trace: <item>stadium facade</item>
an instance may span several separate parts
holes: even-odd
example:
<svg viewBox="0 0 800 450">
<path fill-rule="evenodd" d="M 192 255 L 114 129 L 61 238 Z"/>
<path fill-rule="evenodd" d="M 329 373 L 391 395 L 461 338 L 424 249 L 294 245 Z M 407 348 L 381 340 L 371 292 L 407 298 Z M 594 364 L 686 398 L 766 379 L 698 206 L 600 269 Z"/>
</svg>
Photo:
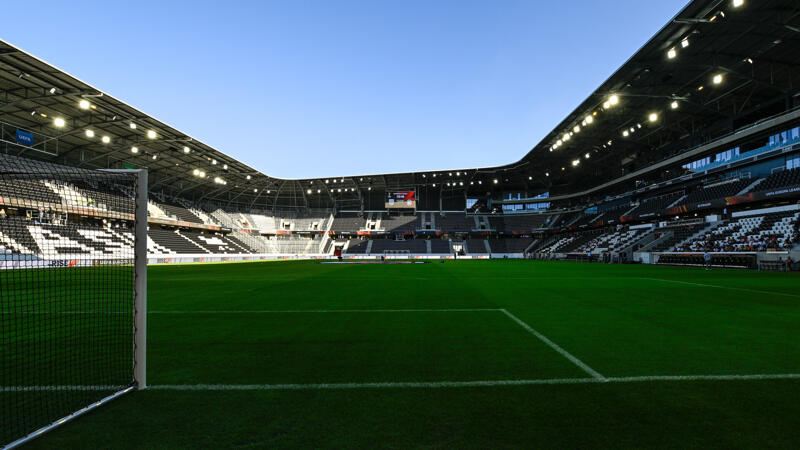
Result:
<svg viewBox="0 0 800 450">
<path fill-rule="evenodd" d="M 26 164 L 57 172 L 63 166 L 84 169 L 147 169 L 149 176 L 149 253 L 151 262 L 164 262 L 341 256 L 353 258 L 532 257 L 702 265 L 702 254 L 712 251 L 714 264 L 735 267 L 775 267 L 797 251 L 800 189 L 800 72 L 795 54 L 800 46 L 800 12 L 793 0 L 767 0 L 759 2 L 697 1 L 688 5 L 517 163 L 496 167 L 471 168 L 458 159 L 458 149 L 442 149 L 454 154 L 455 169 L 392 174 L 342 175 L 310 179 L 284 179 L 267 175 L 5 42 L 0 43 L 0 165 L 6 172 Z M 126 190 L 95 184 L 90 179 L 57 185 L 0 183 L 2 264 L 14 267 L 29 256 L 47 252 L 67 261 L 76 255 L 102 257 L 113 253 L 113 242 L 124 242 L 128 224 L 111 207 Z"/>
</svg>

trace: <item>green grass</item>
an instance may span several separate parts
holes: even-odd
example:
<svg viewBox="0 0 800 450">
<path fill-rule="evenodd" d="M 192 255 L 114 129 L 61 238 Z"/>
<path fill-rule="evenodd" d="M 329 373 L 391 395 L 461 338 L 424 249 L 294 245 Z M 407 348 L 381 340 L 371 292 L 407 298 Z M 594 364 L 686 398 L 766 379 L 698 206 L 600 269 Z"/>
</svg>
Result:
<svg viewBox="0 0 800 450">
<path fill-rule="evenodd" d="M 800 374 L 800 276 L 789 274 L 656 267 L 493 260 L 404 265 L 325 265 L 308 262 L 276 262 L 222 265 L 151 266 L 149 270 L 148 383 L 152 385 L 227 385 L 569 379 L 589 379 L 588 374 L 498 310 L 505 309 L 605 377 L 680 375 Z M 199 447 L 668 447 L 795 447 L 800 440 L 800 379 L 731 381 L 658 381 L 584 384 L 426 388 L 367 388 L 327 390 L 180 391 L 154 389 L 130 394 L 33 442 L 31 448 L 98 447 L 194 448 Z M 262 311 L 487 309 L 491 311 L 319 312 L 262 312 Z M 207 311 L 238 311 L 212 314 Z"/>
</svg>

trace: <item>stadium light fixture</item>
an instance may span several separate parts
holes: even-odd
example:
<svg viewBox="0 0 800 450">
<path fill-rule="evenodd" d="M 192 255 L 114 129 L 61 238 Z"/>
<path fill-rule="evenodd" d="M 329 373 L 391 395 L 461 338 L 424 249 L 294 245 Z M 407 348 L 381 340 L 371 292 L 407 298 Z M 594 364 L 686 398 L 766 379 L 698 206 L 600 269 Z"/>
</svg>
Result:
<svg viewBox="0 0 800 450">
<path fill-rule="evenodd" d="M 580 163 L 580 160 L 578 159 L 576 159 L 572 161 L 572 165 L 573 167 L 577 167 Z"/>
<path fill-rule="evenodd" d="M 426 174 L 422 174 L 422 176 L 421 174 L 422 178 L 426 178 Z"/>
<path fill-rule="evenodd" d="M 704 86 L 702 85 L 697 88 L 698 91 L 702 91 L 704 88 Z"/>
<path fill-rule="evenodd" d="M 565 142 L 569 140 L 571 136 L 567 133 L 565 133 L 562 138 L 563 141 Z"/>
<path fill-rule="evenodd" d="M 622 134 L 624 138 L 625 137 L 628 137 L 630 133 L 629 132 L 628 130 L 624 130 Z"/>
<path fill-rule="evenodd" d="M 545 176 L 548 177 L 550 176 L 549 172 L 545 172 Z"/>
<path fill-rule="evenodd" d="M 463 181 L 458 183 L 460 184 L 458 185 L 463 186 L 464 185 Z"/>
<path fill-rule="evenodd" d="M 453 177 L 451 176 L 453 175 L 451 171 L 449 174 L 448 172 L 448 176 Z"/>
<path fill-rule="evenodd" d="M 138 147 L 134 146 L 131 147 L 131 152 L 134 154 L 138 154 L 139 150 Z"/>
<path fill-rule="evenodd" d="M 54 126 L 58 128 L 62 128 L 64 127 L 66 123 L 64 119 L 60 117 L 56 117 L 53 122 Z"/>
<path fill-rule="evenodd" d="M 258 191 L 257 187 L 256 189 L 255 187 L 253 190 L 254 193 L 257 193 Z"/>
<path fill-rule="evenodd" d="M 606 109 L 610 109 L 611 105 L 609 101 L 605 101 L 603 104 L 603 108 Z"/>
<path fill-rule="evenodd" d="M 137 125 L 134 123 L 132 121 L 129 125 L 130 128 L 135 130 L 136 128 L 137 130 Z"/>
<path fill-rule="evenodd" d="M 434 178 L 438 175 L 435 173 L 432 175 L 433 177 Z"/>
<path fill-rule="evenodd" d="M 188 154 L 192 151 L 191 150 L 188 146 L 184 146 L 183 148 L 183 152 L 184 154 Z"/>
<path fill-rule="evenodd" d="M 576 125 L 573 129 L 574 133 L 579 133 L 581 130 L 580 126 L 578 125 Z"/>
<path fill-rule="evenodd" d="M 433 187 L 435 188 L 436 187 L 436 183 L 433 183 L 432 186 Z"/>
<path fill-rule="evenodd" d="M 157 154 L 153 154 L 152 156 L 152 160 L 157 160 L 158 156 Z"/>
<path fill-rule="evenodd" d="M 226 164 L 223 165 L 223 170 L 228 170 L 228 165 Z M 313 185 L 313 182 L 312 183 Z"/>
<path fill-rule="evenodd" d="M 590 153 L 586 153 L 585 155 L 585 159 L 590 159 Z"/>
<path fill-rule="evenodd" d="M 147 133 L 147 137 L 150 139 L 155 139 L 157 136 L 156 132 L 153 130 L 148 130 Z"/>
<path fill-rule="evenodd" d="M 643 128 L 642 127 L 641 123 L 637 123 L 637 128 L 639 129 Z"/>
<path fill-rule="evenodd" d="M 53 86 L 49 91 L 50 94 L 55 94 L 56 90 L 55 86 L 54 88 Z"/>
<path fill-rule="evenodd" d="M 307 189 L 307 194 L 311 194 L 312 192 L 312 190 L 311 189 Z"/>
<path fill-rule="evenodd" d="M 532 180 L 532 176 L 529 176 L 529 180 Z"/>
<path fill-rule="evenodd" d="M 496 179 L 494 179 L 493 182 L 494 184 L 498 184 L 498 180 Z"/>
<path fill-rule="evenodd" d="M 673 101 L 670 106 L 673 110 L 678 108 L 679 107 L 679 103 L 677 101 Z"/>
<path fill-rule="evenodd" d="M 194 176 L 199 176 L 200 172 L 199 169 L 194 169 L 193 172 L 192 172 Z"/>
<path fill-rule="evenodd" d="M 321 189 L 317 189 L 317 193 L 321 193 Z"/>
<path fill-rule="evenodd" d="M 744 4 L 744 0 L 733 0 L 733 2 L 732 3 L 734 8 L 736 8 L 740 7 Z"/>
<path fill-rule="evenodd" d="M 479 180 L 478 183 L 480 185 L 482 185 L 482 180 Z"/>
<path fill-rule="evenodd" d="M 267 190 L 266 193 L 269 194 L 271 193 L 271 190 Z"/>
<path fill-rule="evenodd" d="M 668 50 L 667 55 L 668 59 L 673 59 L 677 56 L 677 52 L 674 48 L 670 48 L 672 49 Z"/>
<path fill-rule="evenodd" d="M 618 95 L 615 94 L 611 96 L 608 101 L 613 106 L 617 105 L 619 103 L 619 99 Z"/>
<path fill-rule="evenodd" d="M 681 41 L 681 47 L 683 48 L 687 48 L 690 44 L 690 42 L 688 38 Z"/>
<path fill-rule="evenodd" d="M 585 122 L 588 124 L 592 124 L 594 119 L 593 120 L 593 116 L 589 115 L 585 118 Z"/>
<path fill-rule="evenodd" d="M 372 188 L 370 187 L 368 187 L 368 191 L 371 191 Z"/>
<path fill-rule="evenodd" d="M 246 180 L 251 180 L 252 176 L 251 178 L 251 175 L 247 175 L 246 178 Z"/>
<path fill-rule="evenodd" d="M 713 78 L 713 83 L 717 85 L 723 82 L 723 75 L 721 74 L 716 74 Z"/>
<path fill-rule="evenodd" d="M 87 100 L 83 99 L 79 101 L 79 108 L 85 110 L 91 109 L 90 108 L 90 104 Z"/>
<path fill-rule="evenodd" d="M 345 181 L 343 177 L 341 180 L 342 183 Z"/>
<path fill-rule="evenodd" d="M 654 122 L 658 121 L 658 114 L 656 113 L 651 113 L 648 118 L 650 122 Z"/>
<path fill-rule="evenodd" d="M 91 138 L 92 138 L 95 136 L 95 132 L 93 130 L 89 129 L 88 128 L 85 132 L 86 137 Z"/>
<path fill-rule="evenodd" d="M 109 136 L 105 135 L 101 138 L 102 143 L 107 144 L 111 142 L 111 138 Z"/>
<path fill-rule="evenodd" d="M 560 138 L 558 141 L 557 139 L 556 146 L 557 147 L 559 146 L 562 145 L 562 141 Z"/>
</svg>

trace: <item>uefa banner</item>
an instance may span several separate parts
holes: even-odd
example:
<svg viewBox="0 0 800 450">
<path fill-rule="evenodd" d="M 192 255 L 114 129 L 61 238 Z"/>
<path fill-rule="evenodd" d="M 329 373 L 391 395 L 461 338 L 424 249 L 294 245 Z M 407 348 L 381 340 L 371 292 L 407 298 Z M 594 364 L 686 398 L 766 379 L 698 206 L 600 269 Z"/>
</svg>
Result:
<svg viewBox="0 0 800 450">
<path fill-rule="evenodd" d="M 416 202 L 415 191 L 411 190 L 407 191 L 386 191 L 386 199 L 385 206 L 387 209 L 396 208 L 416 208 Z"/>
</svg>

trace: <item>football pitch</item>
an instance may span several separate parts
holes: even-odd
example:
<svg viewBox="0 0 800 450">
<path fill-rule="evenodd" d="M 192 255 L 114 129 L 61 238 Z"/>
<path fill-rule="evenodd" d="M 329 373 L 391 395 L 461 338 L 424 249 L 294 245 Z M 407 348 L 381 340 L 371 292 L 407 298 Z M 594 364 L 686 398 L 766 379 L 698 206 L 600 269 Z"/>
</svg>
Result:
<svg viewBox="0 0 800 450">
<path fill-rule="evenodd" d="M 413 264 L 334 265 L 308 261 L 150 266 L 148 293 L 148 390 L 131 393 L 34 441 L 30 448 L 119 447 L 175 448 L 220 447 L 459 447 L 796 447 L 800 439 L 800 282 L 797 274 L 509 260 Z"/>
</svg>

